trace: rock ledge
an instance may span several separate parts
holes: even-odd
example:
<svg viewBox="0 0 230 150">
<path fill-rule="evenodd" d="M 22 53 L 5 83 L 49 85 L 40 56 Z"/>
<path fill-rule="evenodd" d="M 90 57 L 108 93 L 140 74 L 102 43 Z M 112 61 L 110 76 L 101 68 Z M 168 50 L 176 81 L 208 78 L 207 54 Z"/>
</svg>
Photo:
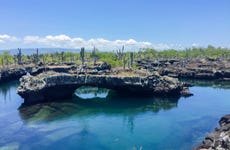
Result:
<svg viewBox="0 0 230 150">
<path fill-rule="evenodd" d="M 136 94 L 145 96 L 146 95 L 183 96 L 188 96 L 192 94 L 189 92 L 187 87 L 176 79 L 165 76 L 161 76 L 157 73 L 147 76 L 141 76 L 137 74 L 133 74 L 132 76 L 124 75 L 114 75 L 112 74 L 108 75 L 104 74 L 100 75 L 84 74 L 74 74 L 66 73 L 48 72 L 44 73 L 34 76 L 29 75 L 23 76 L 20 80 L 20 85 L 17 90 L 18 94 L 23 98 L 25 103 L 33 103 L 46 101 L 60 99 L 70 98 L 76 89 L 81 86 L 85 85 L 94 86 L 111 89 L 124 94 Z"/>
</svg>

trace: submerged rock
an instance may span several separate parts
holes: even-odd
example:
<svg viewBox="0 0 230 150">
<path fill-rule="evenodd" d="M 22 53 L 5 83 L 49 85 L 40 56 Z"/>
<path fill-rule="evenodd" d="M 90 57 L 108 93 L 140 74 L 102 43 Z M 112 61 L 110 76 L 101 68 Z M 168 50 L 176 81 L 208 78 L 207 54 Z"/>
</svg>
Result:
<svg viewBox="0 0 230 150">
<path fill-rule="evenodd" d="M 181 96 L 191 95 L 189 92 L 187 87 L 176 79 L 165 76 L 161 76 L 157 73 L 151 75 L 145 76 L 141 76 L 136 73 L 131 75 L 124 75 L 120 74 L 116 75 L 112 74 L 108 75 L 104 74 L 105 75 L 72 74 L 67 73 L 47 72 L 48 73 L 43 73 L 36 76 L 23 76 L 20 80 L 20 85 L 17 90 L 18 94 L 23 98 L 26 104 L 33 103 L 41 102 L 60 99 L 71 98 L 75 90 L 81 86 L 85 85 L 111 89 L 123 94 L 129 94 L 144 95 L 142 96 L 148 95 Z"/>
<path fill-rule="evenodd" d="M 220 127 L 215 129 L 213 132 L 208 134 L 203 141 L 198 147 L 194 148 L 194 150 L 229 150 L 230 148 L 230 114 L 229 114 L 222 117 L 219 122 Z"/>
</svg>

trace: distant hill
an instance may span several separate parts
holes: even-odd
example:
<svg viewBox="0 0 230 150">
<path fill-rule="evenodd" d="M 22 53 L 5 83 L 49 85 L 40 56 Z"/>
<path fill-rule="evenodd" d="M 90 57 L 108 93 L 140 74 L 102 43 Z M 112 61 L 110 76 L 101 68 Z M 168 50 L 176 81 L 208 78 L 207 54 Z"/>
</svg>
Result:
<svg viewBox="0 0 230 150">
<path fill-rule="evenodd" d="M 39 51 L 40 54 L 45 53 L 63 52 L 61 51 L 65 52 L 73 52 L 78 53 L 81 51 L 78 49 L 74 49 L 58 48 L 39 48 L 38 47 Z M 23 49 L 22 47 L 21 51 L 22 49 L 22 54 L 26 55 L 30 55 L 36 53 L 36 48 L 27 48 Z M 18 52 L 18 50 L 16 49 L 11 49 L 6 51 L 10 51 L 11 54 L 17 54 Z M 1 54 L 6 50 L 0 50 L 0 54 Z"/>
</svg>

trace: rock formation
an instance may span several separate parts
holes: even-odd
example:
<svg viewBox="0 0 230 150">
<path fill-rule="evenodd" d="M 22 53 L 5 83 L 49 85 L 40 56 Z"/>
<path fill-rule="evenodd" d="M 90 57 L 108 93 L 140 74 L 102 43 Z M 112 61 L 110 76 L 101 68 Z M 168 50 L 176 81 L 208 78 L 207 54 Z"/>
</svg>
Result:
<svg viewBox="0 0 230 150">
<path fill-rule="evenodd" d="M 23 97 L 26 104 L 52 100 L 63 99 L 72 97 L 72 95 L 77 88 L 84 85 L 94 86 L 111 89 L 123 94 L 127 94 L 148 95 L 160 95 L 181 96 L 181 95 L 185 96 L 190 95 L 187 87 L 176 79 L 171 78 L 166 76 L 161 76 L 157 73 L 147 76 L 141 76 L 140 74 L 136 73 L 125 75 L 127 74 L 96 74 L 98 75 L 90 74 L 78 74 L 50 72 L 45 72 L 47 73 L 42 73 L 36 76 L 23 76 L 20 80 L 20 85 L 17 90 L 18 94 Z"/>
<path fill-rule="evenodd" d="M 24 68 L 12 68 L 14 69 L 10 69 L 2 70 L 0 72 L 0 83 L 2 82 L 6 82 L 6 81 L 18 79 L 24 75 L 26 74 L 26 69 Z"/>
<path fill-rule="evenodd" d="M 230 148 L 230 114 L 224 116 L 219 120 L 220 127 L 215 129 L 213 132 L 208 134 L 205 138 L 201 145 L 197 146 L 199 147 L 194 148 L 194 150 L 229 150 Z"/>
<path fill-rule="evenodd" d="M 144 60 L 140 60 L 136 61 L 138 67 L 146 69 L 150 71 L 155 71 L 159 72 L 160 75 L 166 75 L 171 77 L 187 79 L 195 79 L 210 80 L 214 79 L 223 80 L 230 80 L 230 60 L 210 59 L 172 59 L 156 60 L 142 59 Z"/>
</svg>

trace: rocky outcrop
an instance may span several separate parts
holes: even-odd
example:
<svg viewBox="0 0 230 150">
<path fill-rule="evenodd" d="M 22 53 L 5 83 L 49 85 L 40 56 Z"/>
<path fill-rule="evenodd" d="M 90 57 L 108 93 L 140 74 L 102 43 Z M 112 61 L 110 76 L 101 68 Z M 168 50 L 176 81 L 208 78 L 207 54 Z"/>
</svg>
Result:
<svg viewBox="0 0 230 150">
<path fill-rule="evenodd" d="M 12 68 L 14 69 L 9 69 L 1 70 L 0 73 L 0 83 L 5 82 L 10 80 L 14 80 L 18 79 L 24 75 L 25 75 L 27 71 L 26 70 L 25 68 Z"/>
<path fill-rule="evenodd" d="M 195 79 L 210 80 L 214 79 L 223 80 L 230 80 L 230 60 L 212 59 L 175 59 L 155 60 L 149 60 L 143 59 L 145 60 L 140 60 L 136 61 L 138 67 L 146 69 L 150 71 L 155 71 L 159 72 L 160 75 L 166 75 L 171 77 L 187 79 Z"/>
<path fill-rule="evenodd" d="M 123 94 L 130 94 L 154 95 L 162 95 L 179 96 L 183 95 L 185 96 L 190 95 L 188 88 L 177 80 L 166 76 L 161 76 L 156 73 L 149 76 L 141 76 L 136 73 L 131 75 L 114 75 L 112 74 L 108 75 L 104 74 L 102 75 L 80 74 L 59 73 L 55 72 L 46 72 L 48 73 L 43 73 L 36 76 L 23 76 L 20 80 L 20 85 L 17 90 L 18 94 L 24 99 L 25 103 L 33 103 L 46 101 L 60 99 L 70 98 L 76 89 L 81 86 L 85 85 L 94 86 L 111 89 Z"/>
<path fill-rule="evenodd" d="M 219 122 L 220 127 L 215 129 L 213 132 L 208 134 L 205 138 L 201 145 L 197 146 L 199 147 L 194 148 L 194 150 L 229 150 L 230 148 L 230 114 L 229 114 L 222 117 Z"/>
<path fill-rule="evenodd" d="M 18 66 L 14 68 L 4 69 L 0 70 L 0 83 L 12 80 L 16 80 L 20 78 L 24 75 L 28 73 L 35 76 L 42 73 L 49 71 L 52 71 L 62 73 L 70 73 L 85 74 L 87 71 L 87 74 L 97 74 L 101 72 L 105 72 L 107 70 L 111 70 L 111 65 L 105 62 L 97 64 L 98 65 L 92 66 L 79 66 L 79 67 L 74 64 L 70 63 L 71 64 L 59 64 L 55 65 L 53 64 L 45 65 L 40 62 L 37 66 L 20 66 L 20 68 L 18 68 Z"/>
<path fill-rule="evenodd" d="M 72 66 L 46 66 L 48 67 L 41 66 L 43 67 L 36 66 L 35 68 L 34 66 L 30 72 L 30 74 L 35 76 L 36 75 L 49 71 L 53 71 L 58 72 L 68 73 L 72 68 Z"/>
<path fill-rule="evenodd" d="M 40 74 L 44 72 L 50 71 L 66 73 L 70 73 L 85 74 L 87 72 L 89 74 L 98 74 L 98 72 L 107 70 L 111 70 L 111 65 L 105 62 L 101 63 L 94 66 L 84 66 L 68 65 L 57 65 L 43 66 L 37 66 L 33 67 L 31 71 L 30 72 L 31 75 L 36 75 Z"/>
</svg>

